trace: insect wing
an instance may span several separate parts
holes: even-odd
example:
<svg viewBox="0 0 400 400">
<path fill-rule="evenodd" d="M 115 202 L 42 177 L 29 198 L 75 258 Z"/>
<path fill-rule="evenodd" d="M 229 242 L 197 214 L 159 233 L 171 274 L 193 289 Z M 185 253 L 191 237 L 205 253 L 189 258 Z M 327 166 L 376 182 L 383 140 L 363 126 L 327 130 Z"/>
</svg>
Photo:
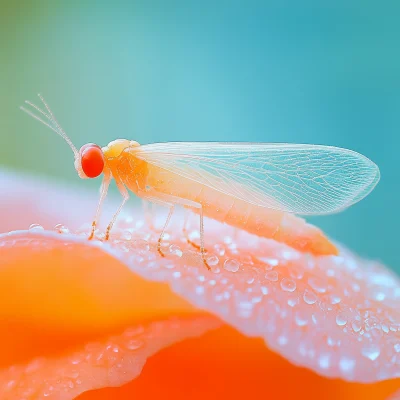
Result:
<svg viewBox="0 0 400 400">
<path fill-rule="evenodd" d="M 256 205 L 292 213 L 307 215 L 327 214 L 340 211 L 359 201 L 371 192 L 379 180 L 379 169 L 372 161 L 360 154 L 353 151 L 329 146 L 294 144 L 220 143 L 194 142 L 172 142 L 145 145 L 135 149 L 135 156 L 149 163 L 213 189 Z"/>
</svg>

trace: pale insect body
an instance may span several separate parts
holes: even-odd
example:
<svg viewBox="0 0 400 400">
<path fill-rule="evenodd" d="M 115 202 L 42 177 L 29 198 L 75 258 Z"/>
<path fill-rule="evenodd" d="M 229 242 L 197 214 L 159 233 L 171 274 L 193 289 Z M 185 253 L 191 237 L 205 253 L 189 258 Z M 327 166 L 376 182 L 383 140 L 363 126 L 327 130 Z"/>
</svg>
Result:
<svg viewBox="0 0 400 400">
<path fill-rule="evenodd" d="M 76 170 L 81 178 L 91 178 L 103 174 L 100 199 L 92 226 L 91 239 L 94 234 L 103 203 L 110 183 L 113 177 L 123 198 L 122 202 L 106 229 L 106 241 L 117 217 L 129 197 L 129 191 L 148 201 L 169 207 L 170 211 L 158 241 L 158 250 L 162 256 L 161 241 L 176 205 L 187 207 L 200 215 L 200 251 L 204 264 L 208 267 L 205 256 L 203 218 L 205 216 L 261 236 L 285 243 L 303 252 L 310 252 L 316 255 L 335 255 L 338 251 L 319 229 L 292 214 L 314 215 L 338 212 L 352 205 L 370 193 L 379 180 L 379 169 L 372 161 L 358 153 L 344 149 L 320 145 L 243 143 L 159 143 L 141 146 L 137 142 L 119 139 L 102 148 L 94 144 L 83 145 L 79 153 L 58 123 L 43 98 L 39 95 L 47 111 L 46 112 L 29 102 L 25 102 L 44 116 L 46 120 L 21 107 L 25 111 L 49 127 L 67 141 L 74 153 Z"/>
</svg>

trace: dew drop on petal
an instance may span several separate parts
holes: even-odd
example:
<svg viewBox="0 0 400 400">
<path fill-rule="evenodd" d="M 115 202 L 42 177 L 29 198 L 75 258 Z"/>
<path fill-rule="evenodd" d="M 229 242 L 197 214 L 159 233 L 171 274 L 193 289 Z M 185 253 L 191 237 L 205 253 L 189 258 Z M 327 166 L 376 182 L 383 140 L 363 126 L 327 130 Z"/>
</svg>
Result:
<svg viewBox="0 0 400 400">
<path fill-rule="evenodd" d="M 275 271 L 270 271 L 265 274 L 265 278 L 269 280 L 274 282 L 278 281 L 278 273 Z"/>
<path fill-rule="evenodd" d="M 336 317 L 336 322 L 338 326 L 342 326 L 346 325 L 347 321 L 347 317 L 346 316 L 343 312 L 339 312 Z"/>
<path fill-rule="evenodd" d="M 320 368 L 324 369 L 328 369 L 329 368 L 331 363 L 330 362 L 330 354 L 321 354 L 319 358 L 319 364 Z"/>
<path fill-rule="evenodd" d="M 177 256 L 178 257 L 182 257 L 183 253 L 180 247 L 176 245 L 170 245 L 169 249 L 170 253 Z"/>
<path fill-rule="evenodd" d="M 308 282 L 312 289 L 319 293 L 325 293 L 327 290 L 327 283 L 322 279 L 318 277 L 310 277 L 308 280 Z"/>
<path fill-rule="evenodd" d="M 135 239 L 133 242 L 133 246 L 140 252 L 145 252 L 149 251 L 150 247 L 147 241 L 143 239 Z"/>
<path fill-rule="evenodd" d="M 230 272 L 236 272 L 239 270 L 240 264 L 237 260 L 231 259 L 227 259 L 224 263 L 224 269 Z"/>
<path fill-rule="evenodd" d="M 303 312 L 299 311 L 295 313 L 295 323 L 299 326 L 304 326 L 308 324 L 308 321 L 307 314 Z"/>
<path fill-rule="evenodd" d="M 317 300 L 317 296 L 312 292 L 308 290 L 305 290 L 303 296 L 303 298 L 304 302 L 310 305 L 315 304 Z"/>
<path fill-rule="evenodd" d="M 44 230 L 43 226 L 42 226 L 39 224 L 31 224 L 29 227 L 29 231 L 42 231 Z"/>
<path fill-rule="evenodd" d="M 342 357 L 339 362 L 339 366 L 343 374 L 346 376 L 353 373 L 356 363 L 356 361 L 347 357 Z"/>
<path fill-rule="evenodd" d="M 264 296 L 268 294 L 268 288 L 265 286 L 261 286 L 261 291 Z"/>
<path fill-rule="evenodd" d="M 352 325 L 352 330 L 353 328 L 354 332 L 358 332 L 360 331 L 362 326 L 360 321 L 353 321 L 351 325 Z"/>
<path fill-rule="evenodd" d="M 143 345 L 143 341 L 138 339 L 132 339 L 127 342 L 126 347 L 129 350 L 136 350 L 142 347 Z"/>
<path fill-rule="evenodd" d="M 341 298 L 339 296 L 335 295 L 331 295 L 330 297 L 330 301 L 332 305 L 339 304 L 341 302 Z"/>
<path fill-rule="evenodd" d="M 123 231 L 120 238 L 123 240 L 130 241 L 132 238 L 132 234 L 128 230 L 124 230 L 126 231 Z"/>
<path fill-rule="evenodd" d="M 219 261 L 219 258 L 217 256 L 213 255 L 209 257 L 208 257 L 206 261 L 209 266 L 214 266 L 218 265 Z"/>
<path fill-rule="evenodd" d="M 129 337 L 137 336 L 143 334 L 145 330 L 143 326 L 142 325 L 138 325 L 140 326 L 131 327 L 125 330 L 124 332 L 124 336 Z"/>
<path fill-rule="evenodd" d="M 380 349 L 377 345 L 371 344 L 364 346 L 361 351 L 363 356 L 371 360 L 372 361 L 376 360 L 379 357 L 380 353 Z"/>
<path fill-rule="evenodd" d="M 62 224 L 57 224 L 56 226 L 55 224 L 54 230 L 59 233 L 62 234 L 69 233 L 69 229 L 65 226 Z"/>
<path fill-rule="evenodd" d="M 291 279 L 287 278 L 283 278 L 280 283 L 280 285 L 283 291 L 291 292 L 295 291 L 296 287 L 296 282 Z"/>
</svg>

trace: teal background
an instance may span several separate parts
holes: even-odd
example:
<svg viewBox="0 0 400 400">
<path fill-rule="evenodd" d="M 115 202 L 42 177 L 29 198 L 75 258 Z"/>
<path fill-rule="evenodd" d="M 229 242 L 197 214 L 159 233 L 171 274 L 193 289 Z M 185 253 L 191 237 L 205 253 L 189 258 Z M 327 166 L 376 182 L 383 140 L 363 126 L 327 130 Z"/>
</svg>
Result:
<svg viewBox="0 0 400 400">
<path fill-rule="evenodd" d="M 363 255 L 382 260 L 400 272 L 398 235 L 400 194 L 398 152 L 400 141 L 400 2 L 338 1 L 334 2 L 314 1 L 142 1 L 126 2 L 117 0 L 112 2 L 64 2 L 50 1 L 1 3 L 0 28 L 0 133 L 1 137 L 0 162 L 4 166 L 96 188 L 100 182 L 80 181 L 73 167 L 72 153 L 59 137 L 17 109 L 26 98 L 37 102 L 36 92 L 43 93 L 63 127 L 77 146 L 93 141 L 103 145 L 116 138 L 128 138 L 144 143 L 157 141 L 198 140 L 288 142 L 327 144 L 349 148 L 365 154 L 381 167 L 382 181 L 370 196 L 342 214 L 311 219 L 332 236 Z"/>
</svg>

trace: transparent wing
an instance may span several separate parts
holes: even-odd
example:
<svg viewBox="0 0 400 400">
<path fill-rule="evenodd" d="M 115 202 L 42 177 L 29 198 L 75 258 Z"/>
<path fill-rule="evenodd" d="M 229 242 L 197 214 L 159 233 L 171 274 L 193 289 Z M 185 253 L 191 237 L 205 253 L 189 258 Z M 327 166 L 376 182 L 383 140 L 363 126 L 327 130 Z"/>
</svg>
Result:
<svg viewBox="0 0 400 400">
<path fill-rule="evenodd" d="M 152 164 L 216 190 L 259 206 L 300 214 L 326 214 L 340 211 L 357 202 L 369 194 L 378 182 L 380 175 L 378 167 L 369 159 L 358 153 L 344 149 L 320 145 L 243 143 L 172 142 L 144 145 L 134 149 L 135 156 Z"/>
</svg>

